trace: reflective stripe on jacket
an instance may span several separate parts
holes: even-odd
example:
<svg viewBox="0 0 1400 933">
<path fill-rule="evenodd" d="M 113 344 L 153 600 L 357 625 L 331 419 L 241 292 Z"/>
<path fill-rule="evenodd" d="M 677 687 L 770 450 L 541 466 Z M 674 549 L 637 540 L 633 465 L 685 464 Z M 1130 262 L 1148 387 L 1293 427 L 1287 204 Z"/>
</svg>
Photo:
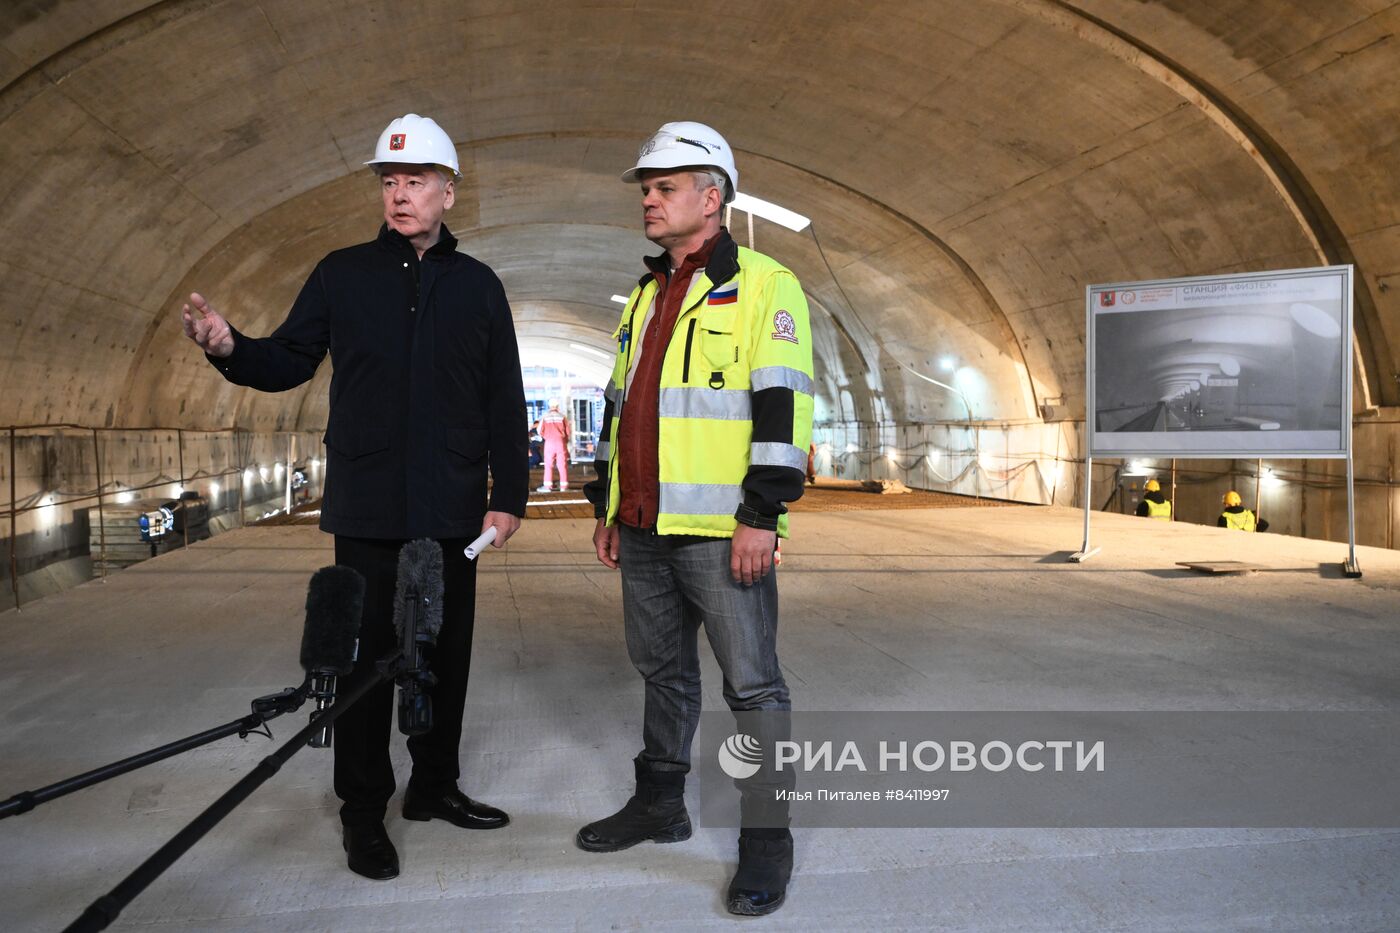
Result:
<svg viewBox="0 0 1400 933">
<path fill-rule="evenodd" d="M 785 504 L 802 496 L 813 409 L 813 371 L 810 324 L 806 299 L 794 274 L 770 258 L 739 246 L 725 233 L 705 270 L 697 272 L 665 351 L 658 398 L 660 507 L 655 529 L 659 533 L 731 537 L 741 514 L 746 524 L 773 528 L 785 538 L 789 530 Z M 599 516 L 615 523 L 620 495 L 615 445 L 621 408 L 626 404 L 625 386 L 645 313 L 658 291 L 654 276 L 648 275 L 633 290 L 614 336 L 619 349 L 608 386 L 595 467 L 599 477 L 585 489 Z"/>
</svg>

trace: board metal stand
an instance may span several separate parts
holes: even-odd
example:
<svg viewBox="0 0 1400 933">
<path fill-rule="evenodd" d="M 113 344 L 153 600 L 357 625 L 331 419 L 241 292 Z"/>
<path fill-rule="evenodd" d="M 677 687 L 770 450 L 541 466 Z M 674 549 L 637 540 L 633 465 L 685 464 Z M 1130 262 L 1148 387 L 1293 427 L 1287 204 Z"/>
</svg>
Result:
<svg viewBox="0 0 1400 933">
<path fill-rule="evenodd" d="M 1081 549 L 1069 555 L 1069 562 L 1082 563 L 1096 554 L 1101 548 L 1090 546 L 1090 518 L 1092 510 L 1092 455 L 1086 455 L 1085 461 L 1084 506 L 1085 510 L 1084 521 L 1083 541 Z"/>
</svg>

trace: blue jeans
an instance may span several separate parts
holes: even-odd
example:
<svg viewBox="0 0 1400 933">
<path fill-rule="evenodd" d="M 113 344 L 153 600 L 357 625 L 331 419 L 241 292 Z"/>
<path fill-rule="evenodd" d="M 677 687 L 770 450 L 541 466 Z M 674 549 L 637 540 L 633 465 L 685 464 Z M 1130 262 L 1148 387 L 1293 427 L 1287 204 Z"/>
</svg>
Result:
<svg viewBox="0 0 1400 933">
<path fill-rule="evenodd" d="M 698 633 L 702 625 L 724 677 L 723 694 L 731 711 L 791 710 L 789 693 L 776 656 L 778 609 L 776 572 L 771 572 L 759 583 L 747 587 L 733 580 L 730 570 L 730 538 L 657 535 L 649 531 L 620 524 L 620 557 L 626 642 L 631 661 L 645 679 L 644 746 L 641 759 L 649 770 L 689 772 L 691 744 L 700 719 L 701 697 Z"/>
</svg>

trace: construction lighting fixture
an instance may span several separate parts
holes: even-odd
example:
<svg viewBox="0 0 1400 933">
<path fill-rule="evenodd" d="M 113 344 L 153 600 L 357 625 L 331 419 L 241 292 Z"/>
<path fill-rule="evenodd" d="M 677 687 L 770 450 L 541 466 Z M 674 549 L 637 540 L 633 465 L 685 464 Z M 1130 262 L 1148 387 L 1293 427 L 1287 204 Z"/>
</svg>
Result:
<svg viewBox="0 0 1400 933">
<path fill-rule="evenodd" d="M 281 478 L 283 474 L 284 468 L 281 462 L 274 462 L 274 474 L 277 479 Z"/>
<path fill-rule="evenodd" d="M 628 301 L 627 297 L 617 294 L 612 295 L 610 300 L 617 303 L 621 304 L 626 305 Z"/>
<path fill-rule="evenodd" d="M 610 360 L 611 356 L 604 352 L 595 348 L 575 343 L 570 343 L 569 346 L 574 349 L 606 360 Z"/>
<path fill-rule="evenodd" d="M 180 485 L 175 485 L 173 496 L 176 498 L 180 498 L 184 492 L 184 487 Z"/>
<path fill-rule="evenodd" d="M 245 482 L 251 483 L 254 476 L 254 470 L 250 467 L 244 470 L 243 474 L 243 478 Z"/>
<path fill-rule="evenodd" d="M 212 482 L 209 488 L 211 497 L 218 496 L 221 490 L 220 484 L 217 482 Z"/>
<path fill-rule="evenodd" d="M 944 357 L 941 361 L 940 365 L 943 370 L 948 372 L 952 372 L 955 370 L 956 366 L 955 360 L 951 357 Z"/>
<path fill-rule="evenodd" d="M 119 504 L 126 504 L 134 500 L 134 495 L 129 491 L 123 491 L 116 494 L 115 501 Z"/>
<path fill-rule="evenodd" d="M 266 482 L 269 476 L 269 472 L 267 467 L 259 465 L 258 472 L 261 481 Z"/>
<path fill-rule="evenodd" d="M 799 232 L 807 228 L 811 222 L 809 218 L 770 202 L 741 192 L 737 193 L 731 204 L 732 208 L 769 220 L 795 232 Z"/>
</svg>

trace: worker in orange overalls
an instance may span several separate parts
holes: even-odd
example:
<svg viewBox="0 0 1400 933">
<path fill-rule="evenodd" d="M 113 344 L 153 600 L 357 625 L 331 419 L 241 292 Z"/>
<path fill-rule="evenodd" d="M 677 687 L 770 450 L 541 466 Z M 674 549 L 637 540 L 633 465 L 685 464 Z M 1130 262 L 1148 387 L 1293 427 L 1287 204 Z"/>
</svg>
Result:
<svg viewBox="0 0 1400 933">
<path fill-rule="evenodd" d="M 548 400 L 549 409 L 539 420 L 539 430 L 544 446 L 544 469 L 543 482 L 537 491 L 544 492 L 551 491 L 553 470 L 557 463 L 561 491 L 568 489 L 567 469 L 569 444 L 571 440 L 571 426 L 567 417 L 560 409 L 560 401 L 556 397 Z"/>
</svg>

